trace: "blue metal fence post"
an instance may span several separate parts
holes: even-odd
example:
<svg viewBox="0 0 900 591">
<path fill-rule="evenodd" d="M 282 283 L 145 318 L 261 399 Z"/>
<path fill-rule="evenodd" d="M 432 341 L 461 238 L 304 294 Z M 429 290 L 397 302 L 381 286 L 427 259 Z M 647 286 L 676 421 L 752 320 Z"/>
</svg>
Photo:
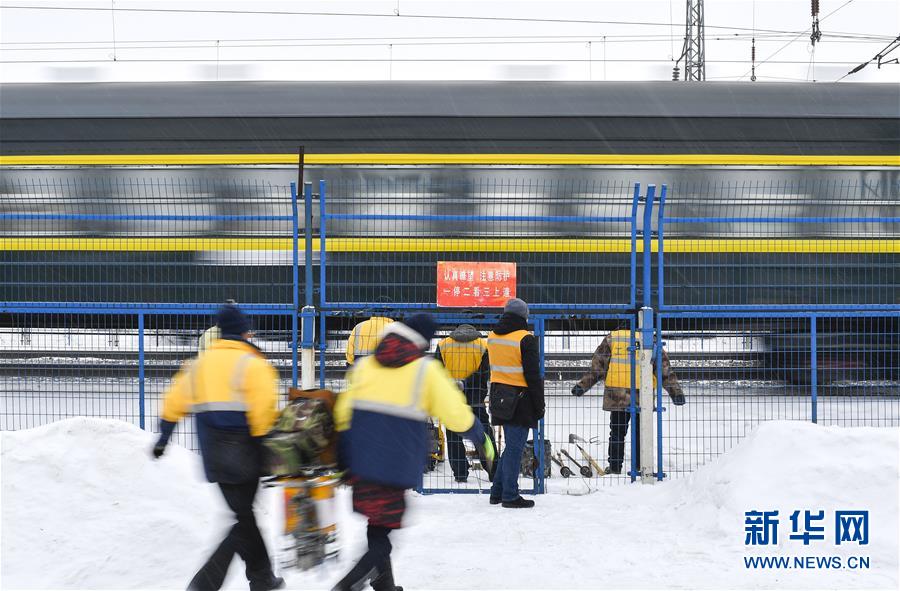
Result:
<svg viewBox="0 0 900 591">
<path fill-rule="evenodd" d="M 630 359 L 630 403 L 628 408 L 629 414 L 629 420 L 631 424 L 630 430 L 631 456 L 631 468 L 628 473 L 633 483 L 638 473 L 638 465 L 636 453 L 634 453 L 637 447 L 637 438 L 636 431 L 638 406 L 636 396 L 637 367 L 635 362 L 638 358 L 638 341 L 636 337 L 635 323 L 636 317 L 632 317 L 630 324 L 630 340 L 628 348 Z"/>
<path fill-rule="evenodd" d="M 653 416 L 654 404 L 653 399 L 656 393 L 653 387 L 652 369 L 651 365 L 653 361 L 655 326 L 653 307 L 643 307 L 640 312 L 641 352 L 641 369 L 640 408 L 638 419 L 640 423 L 639 454 L 639 464 L 642 483 L 651 483 L 652 479 L 653 450 L 651 444 L 653 440 Z"/>
<path fill-rule="evenodd" d="M 817 315 L 810 315 L 811 350 L 811 419 L 813 423 L 817 423 Z"/>
<path fill-rule="evenodd" d="M 637 218 L 638 206 L 640 198 L 640 183 L 635 183 L 633 197 L 631 219 L 630 223 L 631 227 L 631 246 L 630 269 L 631 279 L 630 283 L 631 287 L 630 292 L 630 307 L 634 308 L 636 305 L 636 296 L 637 276 L 636 272 L 637 262 L 636 256 L 637 240 Z"/>
<path fill-rule="evenodd" d="M 641 351 L 641 356 L 632 354 L 632 397 L 631 430 L 632 482 L 638 476 L 642 467 L 638 455 L 634 453 L 641 441 L 639 440 L 644 438 L 644 444 L 640 446 L 643 451 L 647 449 L 646 443 L 648 435 L 652 435 L 647 427 L 652 426 L 652 417 L 648 420 L 641 420 L 641 405 L 635 404 L 635 375 L 636 371 L 634 359 L 643 357 L 643 351 L 652 351 L 654 327 L 651 304 L 651 290 L 652 276 L 651 269 L 652 221 L 653 205 L 657 188 L 652 184 L 648 185 L 644 208 L 642 231 L 643 244 L 642 261 L 642 307 L 640 313 L 640 346 L 635 346 L 635 352 Z M 635 435 L 641 423 L 643 423 L 640 438 Z M 643 404 L 645 414 L 651 405 Z M 643 380 L 646 376 L 642 376 L 642 389 L 647 386 Z"/>
<path fill-rule="evenodd" d="M 144 314 L 138 314 L 138 360 L 139 364 L 138 368 L 139 390 L 139 425 L 141 429 L 145 429 L 145 341 L 144 337 L 145 333 L 145 318 Z"/>
<path fill-rule="evenodd" d="M 636 464 L 636 458 L 634 452 L 637 439 L 635 434 L 636 416 L 637 407 L 635 397 L 636 370 L 634 361 L 637 357 L 634 324 L 634 318 L 631 319 L 630 341 L 628 349 L 631 356 L 630 369 L 631 374 L 630 401 L 628 410 L 631 423 L 631 469 L 629 473 L 632 483 L 635 479 L 637 473 Z M 630 268 L 630 308 L 634 309 L 637 305 L 637 232 L 638 210 L 640 199 L 640 183 L 634 183 L 631 217 L 631 245 Z"/>
<path fill-rule="evenodd" d="M 319 185 L 319 198 L 320 220 L 319 235 L 320 233 L 320 273 L 319 284 L 320 294 L 319 303 L 320 309 L 324 310 L 326 305 L 326 235 L 327 221 L 326 204 L 326 184 L 324 180 L 320 180 Z"/>
<path fill-rule="evenodd" d="M 656 314 L 656 345 L 654 350 L 656 369 L 656 376 L 657 384 L 655 393 L 656 397 L 655 409 L 656 413 L 656 427 L 657 475 L 657 480 L 663 480 L 665 476 L 663 465 L 663 445 L 662 441 L 663 433 L 663 425 L 662 414 L 664 410 L 662 403 L 663 397 L 662 358 L 663 348 L 666 344 L 662 339 L 662 327 L 661 314 Z"/>
<path fill-rule="evenodd" d="M 319 333 L 319 385 L 321 389 L 325 389 L 326 369 L 326 351 L 327 347 L 326 332 L 326 315 L 324 311 L 320 309 L 319 318 L 320 322 Z"/>
<path fill-rule="evenodd" d="M 656 324 L 656 342 L 655 355 L 657 380 L 656 397 L 656 417 L 657 428 L 656 432 L 657 462 L 657 479 L 662 481 L 665 476 L 663 465 L 663 425 L 662 414 L 663 410 L 662 401 L 662 354 L 665 343 L 662 338 L 662 311 L 664 307 L 664 211 L 667 192 L 667 185 L 663 184 L 660 192 L 657 219 L 657 228 L 658 246 L 657 251 L 658 289 Z"/>
<path fill-rule="evenodd" d="M 319 213 L 320 217 L 319 224 L 320 245 L 319 288 L 320 327 L 319 334 L 320 345 L 319 378 L 320 388 L 325 388 L 326 356 L 327 343 L 326 334 L 326 316 L 325 312 L 326 300 L 326 261 L 327 257 L 326 234 L 327 223 L 326 206 L 326 184 L 325 180 L 319 180 Z"/>
<path fill-rule="evenodd" d="M 657 299 L 658 303 L 657 312 L 663 311 L 664 303 L 664 212 L 667 193 L 667 185 L 663 184 L 660 193 L 657 220 L 657 225 L 658 249 L 657 256 L 658 274 L 657 278 L 658 282 L 658 297 Z"/>
<path fill-rule="evenodd" d="M 643 220 L 643 299 L 643 307 L 651 307 L 651 287 L 652 275 L 651 271 L 652 231 L 652 215 L 656 189 L 655 185 L 648 185 Z"/>
<path fill-rule="evenodd" d="M 304 188 L 305 226 L 305 259 L 304 263 L 305 277 L 305 306 L 314 306 L 313 292 L 314 290 L 313 277 L 313 215 L 312 211 L 313 205 L 312 183 L 305 183 Z"/>
<path fill-rule="evenodd" d="M 315 381 L 314 349 L 315 321 L 315 310 L 313 306 L 313 266 L 312 217 L 312 183 L 304 183 L 304 233 L 305 253 L 304 257 L 305 295 L 305 304 L 301 311 L 301 347 L 302 351 L 301 362 L 302 369 L 301 374 L 303 389 L 312 389 Z M 295 346 L 295 365 L 297 352 Z"/>
<path fill-rule="evenodd" d="M 298 249 L 299 231 L 298 227 L 299 223 L 297 196 L 297 184 L 292 181 L 290 185 L 291 193 L 292 217 L 292 273 L 293 283 L 292 310 L 291 317 L 292 321 L 291 338 L 292 360 L 292 387 L 296 388 L 298 384 L 298 321 L 297 317 L 299 305 L 299 254 Z"/>
<path fill-rule="evenodd" d="M 545 455 L 544 444 L 544 419 L 542 418 L 538 423 L 538 427 L 534 431 L 534 452 L 538 463 L 537 468 L 534 474 L 534 488 L 536 494 L 545 494 L 545 463 L 544 459 Z M 535 319 L 535 337 L 537 338 L 539 346 L 539 363 L 543 379 L 545 355 L 545 346 L 544 335 L 545 333 L 544 320 L 541 316 Z"/>
</svg>

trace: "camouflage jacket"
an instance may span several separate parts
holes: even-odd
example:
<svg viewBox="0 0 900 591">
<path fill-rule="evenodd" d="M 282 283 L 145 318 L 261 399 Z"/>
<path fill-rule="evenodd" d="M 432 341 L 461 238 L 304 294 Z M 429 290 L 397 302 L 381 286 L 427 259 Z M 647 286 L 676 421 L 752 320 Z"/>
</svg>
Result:
<svg viewBox="0 0 900 591">
<path fill-rule="evenodd" d="M 577 384 L 587 391 L 598 382 L 606 378 L 612 353 L 608 335 L 603 340 L 592 356 L 590 371 L 582 376 Z M 630 388 L 606 387 L 604 390 L 603 409 L 608 411 L 628 409 L 630 403 Z M 666 351 L 662 351 L 662 386 L 672 397 L 684 393 L 671 366 Z M 656 369 L 656 361 L 654 356 L 653 366 L 655 375 Z"/>
</svg>

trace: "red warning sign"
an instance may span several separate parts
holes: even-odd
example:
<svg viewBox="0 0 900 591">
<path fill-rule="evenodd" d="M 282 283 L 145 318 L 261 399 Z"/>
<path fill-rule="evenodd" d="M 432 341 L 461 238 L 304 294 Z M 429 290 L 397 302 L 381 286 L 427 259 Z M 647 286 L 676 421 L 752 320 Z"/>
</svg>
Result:
<svg viewBox="0 0 900 591">
<path fill-rule="evenodd" d="M 451 262 L 439 261 L 437 268 L 437 304 L 441 307 L 503 307 L 510 298 L 516 297 L 516 264 L 503 262 Z"/>
</svg>

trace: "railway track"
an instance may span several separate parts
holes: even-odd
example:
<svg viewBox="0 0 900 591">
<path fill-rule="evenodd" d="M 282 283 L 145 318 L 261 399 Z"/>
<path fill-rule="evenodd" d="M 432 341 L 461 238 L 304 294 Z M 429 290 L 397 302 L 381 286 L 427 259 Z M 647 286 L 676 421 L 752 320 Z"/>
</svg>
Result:
<svg viewBox="0 0 900 591">
<path fill-rule="evenodd" d="M 84 350 L 43 349 L 39 350 L 0 350 L 0 376 L 23 376 L 94 377 L 137 376 L 139 362 L 137 350 Z M 735 352 L 708 353 L 675 353 L 669 357 L 679 377 L 688 380 L 762 379 L 766 370 L 753 353 Z M 546 379 L 554 381 L 572 381 L 589 369 L 590 353 L 549 353 L 545 358 Z M 154 351 L 145 355 L 144 372 L 146 377 L 157 379 L 171 377 L 190 353 L 183 351 Z M 342 351 L 329 351 L 326 355 L 326 379 L 339 379 L 346 369 Z M 290 377 L 292 357 L 290 351 L 267 353 L 268 359 L 278 368 L 283 377 Z"/>
</svg>

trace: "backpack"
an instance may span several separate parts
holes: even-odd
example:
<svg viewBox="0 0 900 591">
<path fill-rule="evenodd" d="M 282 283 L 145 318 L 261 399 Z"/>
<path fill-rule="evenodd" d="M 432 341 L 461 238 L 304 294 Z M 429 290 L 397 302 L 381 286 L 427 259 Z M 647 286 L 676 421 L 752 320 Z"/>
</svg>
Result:
<svg viewBox="0 0 900 591">
<path fill-rule="evenodd" d="M 336 462 L 336 438 L 332 413 L 334 408 L 335 394 L 327 390 L 303 391 L 291 388 L 289 396 L 290 401 L 280 414 L 273 429 L 263 440 L 265 465 L 269 474 L 276 476 L 291 476 L 310 470 L 334 466 Z"/>
<path fill-rule="evenodd" d="M 520 474 L 523 476 L 531 478 L 535 477 L 538 467 L 538 459 L 535 454 L 534 445 L 533 440 L 527 440 L 522 457 Z M 544 477 L 548 479 L 551 475 L 551 456 L 552 448 L 550 440 L 544 439 Z"/>
</svg>

